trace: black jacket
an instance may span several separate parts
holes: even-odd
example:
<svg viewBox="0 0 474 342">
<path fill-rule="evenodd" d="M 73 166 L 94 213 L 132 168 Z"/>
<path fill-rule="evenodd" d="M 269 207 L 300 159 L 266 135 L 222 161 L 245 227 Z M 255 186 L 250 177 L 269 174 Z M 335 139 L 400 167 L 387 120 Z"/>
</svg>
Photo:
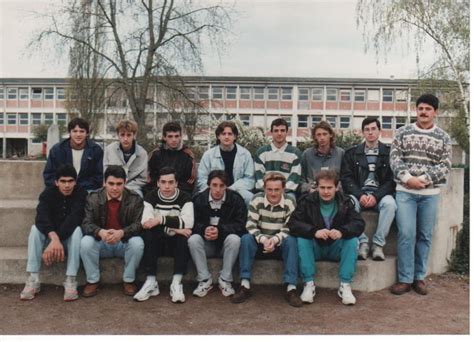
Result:
<svg viewBox="0 0 474 342">
<path fill-rule="evenodd" d="M 243 199 L 237 192 L 227 189 L 226 192 L 226 198 L 221 208 L 220 219 L 217 227 L 219 231 L 218 237 L 218 241 L 223 242 L 226 237 L 230 234 L 234 234 L 241 236 L 247 233 L 247 231 L 245 227 L 247 219 L 247 208 Z M 193 234 L 199 234 L 204 237 L 204 229 L 210 225 L 210 217 L 213 216 L 213 211 L 210 206 L 209 201 L 209 189 L 207 189 L 202 192 L 197 194 L 193 197 L 195 220 L 193 231 Z"/>
<path fill-rule="evenodd" d="M 358 200 L 364 193 L 361 189 L 369 174 L 367 158 L 364 151 L 365 147 L 365 143 L 361 143 L 346 150 L 341 167 L 341 181 L 344 193 L 354 195 Z M 395 191 L 395 185 L 389 159 L 390 147 L 380 142 L 378 143 L 379 155 L 376 162 L 376 175 L 380 184 L 378 189 L 373 194 L 376 198 L 378 203 L 385 195 L 392 195 Z"/>
<path fill-rule="evenodd" d="M 318 192 L 314 192 L 303 195 L 299 200 L 295 210 L 290 217 L 288 225 L 289 226 L 291 235 L 310 239 L 315 237 L 316 231 L 326 228 L 320 210 L 320 202 Z M 336 229 L 340 231 L 343 239 L 348 239 L 360 236 L 363 232 L 365 227 L 365 223 L 360 214 L 355 211 L 354 205 L 350 198 L 337 191 L 336 196 L 337 206 L 338 210 L 333 220 L 331 229 Z M 319 244 L 330 244 L 332 240 L 325 240 L 317 239 Z"/>
<path fill-rule="evenodd" d="M 62 241 L 70 237 L 76 228 L 81 225 L 84 215 L 84 209 L 87 195 L 87 191 L 78 185 L 76 185 L 71 195 L 67 196 L 63 195 L 56 186 L 47 187 L 40 195 L 38 205 L 36 209 L 37 213 L 36 215 L 35 224 L 39 231 L 46 235 L 52 231 L 56 232 Z"/>
<path fill-rule="evenodd" d="M 100 188 L 103 183 L 103 151 L 101 147 L 90 139 L 87 139 L 81 161 L 81 168 L 77 178 L 77 184 L 81 185 L 86 190 L 95 190 Z M 62 164 L 69 164 L 73 165 L 72 150 L 70 143 L 70 138 L 54 145 L 50 150 L 46 166 L 43 172 L 44 181 L 46 186 L 50 186 L 54 185 L 55 172 Z"/>
<path fill-rule="evenodd" d="M 135 192 L 125 188 L 123 193 L 119 211 L 119 220 L 123 228 L 124 234 L 122 241 L 127 241 L 131 237 L 139 234 L 142 229 L 141 221 L 144 205 L 143 201 L 139 195 Z M 82 228 L 84 235 L 89 235 L 94 236 L 97 240 L 101 240 L 98 234 L 101 229 L 105 229 L 107 218 L 107 197 L 105 188 L 103 188 L 97 192 L 93 192 L 88 195 L 85 210 L 85 216 L 82 224 Z"/>
</svg>

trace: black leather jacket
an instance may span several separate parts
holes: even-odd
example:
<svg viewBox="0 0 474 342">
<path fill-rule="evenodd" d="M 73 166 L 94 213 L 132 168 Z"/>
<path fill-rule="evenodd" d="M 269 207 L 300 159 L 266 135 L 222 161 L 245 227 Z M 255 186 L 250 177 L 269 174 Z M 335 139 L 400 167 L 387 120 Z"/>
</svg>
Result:
<svg viewBox="0 0 474 342">
<path fill-rule="evenodd" d="M 354 195 L 358 200 L 364 193 L 362 187 L 369 174 L 367 158 L 364 151 L 365 147 L 365 143 L 361 143 L 346 150 L 341 167 L 341 181 L 344 193 Z M 392 195 L 395 191 L 395 185 L 389 159 L 390 150 L 389 146 L 379 142 L 379 155 L 376 162 L 376 175 L 380 185 L 378 189 L 373 194 L 376 198 L 378 203 L 385 195 Z"/>
</svg>

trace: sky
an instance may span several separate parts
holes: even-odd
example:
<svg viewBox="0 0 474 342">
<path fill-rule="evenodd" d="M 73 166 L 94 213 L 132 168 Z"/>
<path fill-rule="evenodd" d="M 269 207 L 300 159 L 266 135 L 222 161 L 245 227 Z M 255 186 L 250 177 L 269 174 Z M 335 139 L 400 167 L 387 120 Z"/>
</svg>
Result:
<svg viewBox="0 0 474 342">
<path fill-rule="evenodd" d="M 356 27 L 355 10 L 356 1 L 284 0 L 237 0 L 234 5 L 237 15 L 232 31 L 228 38 L 228 47 L 219 58 L 211 48 L 204 51 L 204 75 L 213 76 L 311 77 L 398 78 L 416 78 L 417 72 L 414 53 L 401 44 L 393 49 L 386 59 L 382 58 L 378 63 L 374 51 L 365 52 L 361 28 Z M 60 0 L 0 0 L 0 77 L 66 77 L 68 66 L 67 54 L 58 55 L 53 49 L 47 47 L 38 51 L 32 51 L 27 48 L 28 42 L 41 24 L 31 12 L 42 11 L 47 5 Z M 421 64 L 430 62 L 432 57 L 429 49 L 425 49 L 425 55 L 421 55 Z"/>
</svg>

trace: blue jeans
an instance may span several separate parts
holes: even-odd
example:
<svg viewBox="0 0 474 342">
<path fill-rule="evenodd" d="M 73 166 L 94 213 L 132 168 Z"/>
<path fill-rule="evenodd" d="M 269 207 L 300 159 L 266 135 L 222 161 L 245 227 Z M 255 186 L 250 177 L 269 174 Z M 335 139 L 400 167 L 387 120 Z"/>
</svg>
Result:
<svg viewBox="0 0 474 342">
<path fill-rule="evenodd" d="M 431 246 L 432 234 L 436 219 L 439 195 L 418 195 L 402 191 L 396 192 L 396 200 L 398 208 L 396 216 L 398 229 L 397 256 L 398 282 L 411 283 L 415 280 L 423 280 L 425 276 Z"/>
<path fill-rule="evenodd" d="M 395 199 L 390 195 L 385 195 L 377 204 L 377 211 L 379 212 L 377 228 L 372 240 L 377 246 L 383 247 L 386 243 L 385 239 L 388 234 L 396 213 L 397 209 L 397 205 Z M 354 200 L 355 206 L 355 210 L 360 213 L 361 209 L 360 203 L 356 197 L 352 195 L 349 196 Z M 366 234 L 362 233 L 359 238 L 359 243 L 368 243 L 368 238 Z"/>
<path fill-rule="evenodd" d="M 135 279 L 135 274 L 143 254 L 144 247 L 144 243 L 141 237 L 137 236 L 132 237 L 125 243 L 120 241 L 116 244 L 108 244 L 102 241 L 97 241 L 94 237 L 87 235 L 81 241 L 80 253 L 86 274 L 87 282 L 90 283 L 95 283 L 99 282 L 100 278 L 99 259 L 115 257 L 124 258 L 125 263 L 123 275 L 123 282 L 133 282 Z"/>
<path fill-rule="evenodd" d="M 334 241 L 328 245 L 319 244 L 316 239 L 297 238 L 298 249 L 300 268 L 300 272 L 304 282 L 313 281 L 316 270 L 315 261 L 321 260 L 340 261 L 339 268 L 339 275 L 341 282 L 351 283 L 356 270 L 357 257 L 358 253 L 358 238 L 356 237 L 349 239 L 341 239 Z"/>
<path fill-rule="evenodd" d="M 37 273 L 40 271 L 42 259 L 42 254 L 44 249 L 50 241 L 48 237 L 38 230 L 36 226 L 32 225 L 28 241 L 28 258 L 26 271 L 30 273 Z M 67 239 L 61 242 L 67 254 L 67 261 L 66 276 L 77 276 L 78 271 L 80 264 L 80 248 L 81 240 L 83 235 L 80 227 L 76 227 L 72 235 Z"/>
<path fill-rule="evenodd" d="M 282 244 L 278 247 L 276 247 L 274 252 L 267 254 L 262 254 L 263 246 L 262 244 L 257 244 L 254 236 L 250 234 L 246 234 L 241 237 L 240 246 L 240 254 L 239 258 L 240 268 L 240 278 L 250 280 L 252 275 L 252 268 L 255 257 L 259 250 L 259 257 L 276 257 L 280 251 L 284 264 L 283 282 L 288 284 L 297 285 L 298 267 L 298 253 L 296 239 L 295 237 L 289 236 L 283 240 Z"/>
</svg>

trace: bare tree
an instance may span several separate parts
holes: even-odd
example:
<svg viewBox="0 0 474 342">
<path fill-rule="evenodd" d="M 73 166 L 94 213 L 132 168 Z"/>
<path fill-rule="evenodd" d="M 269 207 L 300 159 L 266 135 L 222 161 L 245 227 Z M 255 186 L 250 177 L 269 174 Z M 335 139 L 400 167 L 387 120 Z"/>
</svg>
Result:
<svg viewBox="0 0 474 342">
<path fill-rule="evenodd" d="M 160 96 L 149 97 L 155 86 L 158 92 L 176 92 L 183 98 L 192 102 L 187 96 L 179 77 L 182 72 L 195 72 L 202 71 L 203 67 L 201 56 L 203 45 L 209 46 L 220 52 L 225 46 L 225 34 L 231 25 L 231 8 L 211 1 L 173 0 L 69 0 L 61 7 L 56 6 L 55 11 L 48 13 L 49 27 L 39 33 L 35 40 L 41 42 L 49 38 L 53 38 L 62 45 L 72 47 L 80 53 L 72 57 L 73 72 L 90 80 L 88 90 L 112 86 L 124 92 L 133 116 L 140 128 L 138 140 L 144 144 L 152 127 L 146 126 L 146 106 L 153 103 L 162 110 L 172 111 L 168 103 L 159 102 Z M 83 60 L 91 62 L 92 68 L 86 71 L 78 69 L 84 65 Z M 108 84 L 101 83 L 105 79 L 109 80 Z M 95 78 L 99 83 L 91 82 Z"/>
<path fill-rule="evenodd" d="M 456 92 L 452 100 L 453 109 L 458 110 L 458 116 L 453 122 L 458 124 L 455 135 L 456 139 L 460 140 L 469 136 L 468 120 L 469 112 L 469 46 L 470 42 L 469 13 L 469 0 L 358 0 L 357 7 L 357 20 L 358 26 L 362 26 L 367 49 L 373 47 L 378 55 L 382 53 L 387 55 L 396 41 L 407 42 L 409 49 L 413 43 L 417 54 L 417 64 L 419 61 L 422 49 L 426 46 L 425 42 L 432 42 L 434 46 L 435 61 L 428 69 L 418 71 L 420 79 L 437 80 L 448 80 L 452 82 L 437 83 L 451 93 L 450 88 L 455 87 Z M 460 128 L 463 132 L 457 136 Z"/>
</svg>

